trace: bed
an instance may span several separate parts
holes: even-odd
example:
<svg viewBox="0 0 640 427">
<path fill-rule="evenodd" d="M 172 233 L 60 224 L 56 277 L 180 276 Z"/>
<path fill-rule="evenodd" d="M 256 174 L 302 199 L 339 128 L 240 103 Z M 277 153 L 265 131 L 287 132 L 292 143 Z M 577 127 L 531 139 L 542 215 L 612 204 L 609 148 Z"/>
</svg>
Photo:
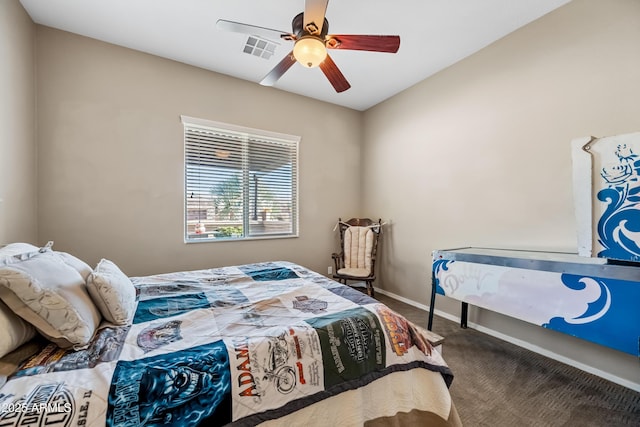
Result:
<svg viewBox="0 0 640 427">
<path fill-rule="evenodd" d="M 103 259 L 94 270 L 72 256 L 48 248 L 0 258 L 0 293 L 6 317 L 11 315 L 7 307 L 20 317 L 7 319 L 4 324 L 25 323 L 19 327 L 36 329 L 22 334 L 19 345 L 0 359 L 0 370 L 6 381 L 0 390 L 0 426 L 37 425 L 177 426 L 200 425 L 377 425 L 460 426 L 460 421 L 448 390 L 454 376 L 438 352 L 433 349 L 419 328 L 375 299 L 291 262 L 269 262 L 128 278 L 111 262 Z M 43 295 L 28 315 L 39 312 L 39 323 L 15 307 L 16 294 L 28 306 L 30 296 L 18 295 L 27 286 L 44 293 L 61 290 L 61 284 L 42 283 L 50 280 L 49 266 L 36 272 L 24 263 L 42 262 L 43 253 L 72 278 L 75 269 L 85 283 L 76 283 L 75 295 L 51 304 Z M 55 321 L 56 304 L 66 304 L 75 297 L 77 306 L 93 301 L 98 318 L 66 305 L 58 330 L 47 330 Z M 84 316 L 93 327 L 77 328 L 67 332 L 69 320 Z M 28 283 L 11 283 L 26 274 Z M 38 311 L 45 304 L 52 305 L 44 314 Z M 63 284 L 66 292 L 71 285 Z"/>
</svg>

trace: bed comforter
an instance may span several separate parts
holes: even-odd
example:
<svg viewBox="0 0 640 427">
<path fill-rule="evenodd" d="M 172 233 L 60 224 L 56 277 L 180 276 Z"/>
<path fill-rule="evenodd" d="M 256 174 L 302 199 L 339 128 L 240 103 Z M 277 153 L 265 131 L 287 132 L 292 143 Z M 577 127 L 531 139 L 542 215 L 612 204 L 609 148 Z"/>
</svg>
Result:
<svg viewBox="0 0 640 427">
<path fill-rule="evenodd" d="M 0 392 L 0 427 L 36 425 L 63 426 L 101 425 L 114 426 L 265 425 L 421 425 L 452 426 L 461 424 L 447 388 L 454 377 L 444 361 L 414 325 L 376 300 L 291 262 L 272 262 L 132 278 L 139 295 L 137 311 L 131 325 L 119 327 L 104 323 L 86 350 L 65 351 L 48 342 L 33 343 L 21 350 L 31 355 L 16 363 L 16 369 Z"/>
</svg>

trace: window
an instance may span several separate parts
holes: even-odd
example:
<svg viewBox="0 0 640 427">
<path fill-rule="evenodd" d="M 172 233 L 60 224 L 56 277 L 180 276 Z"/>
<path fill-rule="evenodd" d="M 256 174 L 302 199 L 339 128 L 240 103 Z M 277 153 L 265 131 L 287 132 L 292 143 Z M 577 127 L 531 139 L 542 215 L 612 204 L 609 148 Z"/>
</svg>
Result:
<svg viewBox="0 0 640 427">
<path fill-rule="evenodd" d="M 297 165 L 299 137 L 275 133 L 182 116 L 184 127 L 185 161 L 185 242 L 297 236 L 298 229 L 297 178 Z"/>
</svg>

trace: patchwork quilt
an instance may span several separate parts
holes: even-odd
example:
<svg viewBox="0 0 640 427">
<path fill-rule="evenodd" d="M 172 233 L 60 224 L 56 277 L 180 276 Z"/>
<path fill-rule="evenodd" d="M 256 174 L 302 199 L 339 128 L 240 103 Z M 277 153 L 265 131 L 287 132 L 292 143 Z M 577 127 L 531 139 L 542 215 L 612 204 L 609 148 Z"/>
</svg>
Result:
<svg viewBox="0 0 640 427">
<path fill-rule="evenodd" d="M 107 425 L 112 426 L 268 425 L 305 419 L 307 425 L 337 423 L 344 425 L 382 425 L 395 419 L 421 420 L 422 425 L 457 425 L 459 421 L 448 392 L 453 376 L 447 365 L 414 325 L 381 303 L 361 293 L 291 262 L 271 262 L 131 278 L 138 292 L 138 305 L 132 324 L 118 327 L 104 322 L 85 351 L 69 351 L 43 340 L 30 357 L 20 363 L 0 392 L 0 426 L 52 425 L 57 426 Z"/>
</svg>

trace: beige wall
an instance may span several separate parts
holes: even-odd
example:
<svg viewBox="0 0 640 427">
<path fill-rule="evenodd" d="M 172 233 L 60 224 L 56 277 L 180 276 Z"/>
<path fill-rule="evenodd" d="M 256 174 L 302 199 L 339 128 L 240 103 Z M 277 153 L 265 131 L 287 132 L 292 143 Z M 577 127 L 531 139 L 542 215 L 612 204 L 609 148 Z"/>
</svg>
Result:
<svg viewBox="0 0 640 427">
<path fill-rule="evenodd" d="M 56 248 L 73 253 L 90 263 L 96 263 L 101 257 L 112 258 L 129 276 L 270 260 L 286 259 L 325 273 L 336 243 L 333 225 L 340 215 L 356 214 L 359 207 L 359 182 L 362 117 L 361 113 L 207 71 L 46 27 L 37 26 L 37 60 L 39 155 L 39 237 L 41 241 L 54 240 Z M 179 115 L 184 115 L 301 136 L 299 152 L 300 174 L 299 178 L 300 238 L 238 242 L 183 244 L 183 128 Z"/>
<path fill-rule="evenodd" d="M 16 241 L 24 241 L 37 243 L 36 200 L 36 143 L 35 120 L 35 88 L 34 84 L 35 68 L 35 26 L 18 1 L 4 1 L 0 2 L 0 245 Z"/>
<path fill-rule="evenodd" d="M 582 136 L 605 136 L 640 131 L 640 0 L 576 0 L 515 32 L 483 50 L 366 112 L 363 156 L 364 212 L 392 220 L 382 241 L 379 285 L 388 291 L 427 305 L 430 288 L 430 251 L 465 246 L 510 247 L 577 251 L 576 230 L 572 196 L 570 140 Z M 640 384 L 639 359 L 484 311 L 472 310 L 470 320 Z M 437 308 L 459 315 L 459 306 L 438 296 Z"/>
</svg>

